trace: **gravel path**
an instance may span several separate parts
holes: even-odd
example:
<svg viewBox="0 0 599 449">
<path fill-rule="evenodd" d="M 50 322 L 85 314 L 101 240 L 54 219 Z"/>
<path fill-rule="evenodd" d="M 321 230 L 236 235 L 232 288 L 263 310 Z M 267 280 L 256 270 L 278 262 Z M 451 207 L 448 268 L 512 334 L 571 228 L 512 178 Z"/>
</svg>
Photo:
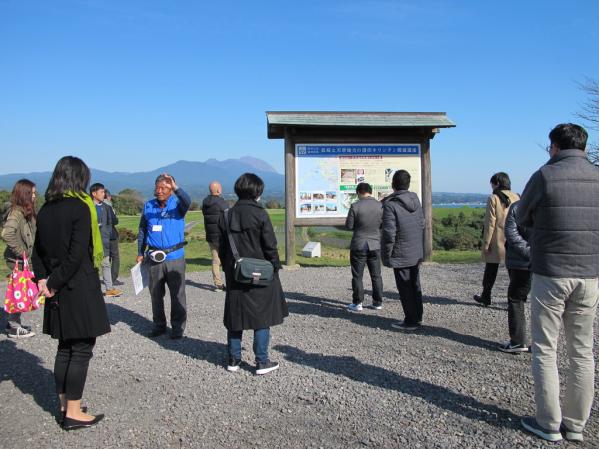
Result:
<svg viewBox="0 0 599 449">
<path fill-rule="evenodd" d="M 533 412 L 530 355 L 508 355 L 495 350 L 496 342 L 507 339 L 507 274 L 502 268 L 494 291 L 496 300 L 491 308 L 481 308 L 470 299 L 479 289 L 483 265 L 430 265 L 423 266 L 422 279 L 425 301 L 424 329 L 410 335 L 395 331 L 389 325 L 403 316 L 390 269 L 383 270 L 386 295 L 383 310 L 351 314 L 344 309 L 351 300 L 350 268 L 308 268 L 280 273 L 289 304 L 290 316 L 283 325 L 273 328 L 271 359 L 281 362 L 281 369 L 266 376 L 254 376 L 251 332 L 245 337 L 243 359 L 248 364 L 235 374 L 224 370 L 226 333 L 222 324 L 223 294 L 209 291 L 211 276 L 208 272 L 188 273 L 188 322 L 185 339 L 176 342 L 165 336 L 153 340 L 143 336 L 152 326 L 148 291 L 135 298 L 128 279 L 124 296 L 107 301 L 113 332 L 99 339 L 91 365 L 84 400 L 92 413 L 106 413 L 106 419 L 94 428 L 66 433 L 55 424 L 57 403 L 54 393 L 52 369 L 56 343 L 44 335 L 16 342 L 0 336 L 0 447 L 4 449 L 35 448 L 388 448 L 479 448 L 554 447 L 520 430 L 519 417 Z M 596 400 L 582 446 L 562 442 L 560 447 L 599 447 L 599 407 Z M 24 317 L 41 334 L 41 312 Z"/>
</svg>

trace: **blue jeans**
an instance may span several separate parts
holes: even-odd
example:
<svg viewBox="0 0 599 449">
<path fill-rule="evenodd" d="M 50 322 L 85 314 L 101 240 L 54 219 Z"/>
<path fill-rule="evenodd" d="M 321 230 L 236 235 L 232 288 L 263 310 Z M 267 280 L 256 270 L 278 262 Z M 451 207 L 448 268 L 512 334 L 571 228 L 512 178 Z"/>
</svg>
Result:
<svg viewBox="0 0 599 449">
<path fill-rule="evenodd" d="M 268 361 L 268 348 L 270 340 L 270 328 L 254 329 L 254 340 L 253 349 L 255 356 L 255 361 L 258 363 L 263 363 Z M 229 356 L 237 360 L 241 360 L 241 343 L 243 331 L 228 331 L 227 335 Z"/>
</svg>

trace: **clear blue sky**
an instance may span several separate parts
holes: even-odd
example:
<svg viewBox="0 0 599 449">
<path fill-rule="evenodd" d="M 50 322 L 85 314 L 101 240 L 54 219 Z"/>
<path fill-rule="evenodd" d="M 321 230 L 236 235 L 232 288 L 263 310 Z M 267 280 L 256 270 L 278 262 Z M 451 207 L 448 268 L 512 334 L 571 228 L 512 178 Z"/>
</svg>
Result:
<svg viewBox="0 0 599 449">
<path fill-rule="evenodd" d="M 255 155 L 283 170 L 283 141 L 266 139 L 266 110 L 445 111 L 458 128 L 444 130 L 432 141 L 433 185 L 434 191 L 487 192 L 489 177 L 496 171 L 507 171 L 512 177 L 514 190 L 521 191 L 530 174 L 547 160 L 538 145 L 546 145 L 548 131 L 558 122 L 573 121 L 585 97 L 576 84 L 586 76 L 599 79 L 599 1 L 575 1 L 379 1 L 359 0 L 247 1 L 209 2 L 190 0 L 0 0 L 0 173 L 50 170 L 64 154 L 80 155 L 91 167 L 111 171 L 146 171 L 182 159 L 198 161 Z"/>
</svg>

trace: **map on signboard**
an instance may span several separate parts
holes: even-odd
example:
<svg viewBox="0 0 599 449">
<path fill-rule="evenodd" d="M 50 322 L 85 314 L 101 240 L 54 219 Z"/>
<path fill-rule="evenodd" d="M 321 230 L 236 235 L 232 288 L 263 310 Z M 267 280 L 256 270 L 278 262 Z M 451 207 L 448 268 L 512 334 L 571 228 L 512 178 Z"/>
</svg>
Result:
<svg viewBox="0 0 599 449">
<path fill-rule="evenodd" d="M 357 200 L 356 185 L 362 182 L 368 182 L 373 188 L 373 196 L 380 200 L 391 192 L 391 181 L 396 169 L 407 169 L 411 175 L 411 190 L 420 195 L 420 144 L 410 144 L 296 144 L 296 218 L 345 217 L 352 203 Z"/>
</svg>

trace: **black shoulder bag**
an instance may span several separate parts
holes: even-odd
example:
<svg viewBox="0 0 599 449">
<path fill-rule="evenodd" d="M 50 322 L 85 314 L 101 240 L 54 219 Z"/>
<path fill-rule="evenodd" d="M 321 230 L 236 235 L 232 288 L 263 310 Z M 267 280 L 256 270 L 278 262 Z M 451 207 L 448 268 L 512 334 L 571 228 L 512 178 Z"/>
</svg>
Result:
<svg viewBox="0 0 599 449">
<path fill-rule="evenodd" d="M 235 262 L 233 274 L 234 279 L 237 283 L 256 285 L 268 285 L 272 282 L 274 275 L 274 268 L 272 263 L 263 259 L 249 258 L 244 258 L 240 257 L 238 252 L 230 230 L 228 214 L 229 209 L 225 209 L 224 214 L 225 224 L 229 242 Z"/>
</svg>

